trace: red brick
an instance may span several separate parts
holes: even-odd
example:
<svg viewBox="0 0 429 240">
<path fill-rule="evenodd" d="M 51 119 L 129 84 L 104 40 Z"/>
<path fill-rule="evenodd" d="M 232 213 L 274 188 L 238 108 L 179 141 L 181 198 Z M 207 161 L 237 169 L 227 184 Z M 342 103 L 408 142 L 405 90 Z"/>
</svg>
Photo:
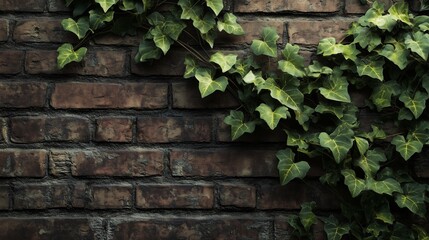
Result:
<svg viewBox="0 0 429 240">
<path fill-rule="evenodd" d="M 47 89 L 47 84 L 38 82 L 2 82 L 0 85 L 0 107 L 24 108 L 33 107 L 42 107 L 45 105 Z"/>
<path fill-rule="evenodd" d="M 65 151 L 69 159 L 71 167 L 72 176 L 131 176 L 136 177 L 161 175 L 163 170 L 164 153 L 159 150 L 154 150 L 138 148 L 131 148 L 133 149 L 115 150 L 103 150 L 99 149 L 93 150 L 79 151 L 73 150 L 69 151 Z M 55 150 L 54 152 L 57 156 L 61 156 L 62 150 Z"/>
<path fill-rule="evenodd" d="M 219 108 L 230 108 L 239 106 L 238 102 L 228 93 L 215 93 L 203 99 L 202 99 L 200 94 L 198 90 L 198 85 L 196 79 L 188 79 L 188 82 L 177 82 L 172 84 L 173 104 L 173 108 L 186 109 L 196 109 Z"/>
<path fill-rule="evenodd" d="M 211 118 L 191 117 L 144 117 L 138 119 L 137 126 L 137 138 L 138 142 L 151 143 L 185 142 L 209 142 L 211 138 L 212 125 Z"/>
<path fill-rule="evenodd" d="M 69 82 L 67 83 L 60 83 L 56 84 L 54 91 L 52 95 L 51 104 L 54 108 L 74 108 L 78 109 L 93 108 L 100 108 L 104 109 L 109 108 L 132 108 L 139 109 L 143 108 L 154 109 L 158 109 L 167 107 L 167 95 L 168 85 L 163 83 L 89 83 Z"/>
<path fill-rule="evenodd" d="M 169 184 L 145 184 L 137 187 L 136 198 L 136 206 L 139 208 L 164 208 L 168 209 L 179 208 L 206 209 L 213 208 L 214 201 L 213 186 L 206 184 L 195 184 L 190 185 L 186 184 Z"/>
<path fill-rule="evenodd" d="M 133 120 L 129 118 L 111 117 L 104 117 L 96 120 L 97 126 L 95 138 L 96 141 L 105 142 L 131 142 L 133 137 Z"/>
<path fill-rule="evenodd" d="M 275 158 L 275 152 L 268 150 L 253 150 L 223 149 L 201 150 L 190 150 L 174 149 L 170 154 L 170 163 L 173 176 L 223 176 L 256 177 L 261 177 L 265 176 L 270 177 L 277 176 L 277 161 Z"/>
<path fill-rule="evenodd" d="M 7 41 L 9 37 L 9 21 L 5 19 L 0 19 L 0 41 Z"/>
<path fill-rule="evenodd" d="M 243 184 L 228 183 L 220 185 L 220 204 L 224 206 L 244 207 L 253 208 L 256 206 L 256 190 L 254 186 L 247 185 Z"/>
<path fill-rule="evenodd" d="M 45 18 L 34 18 L 36 19 L 24 20 L 20 20 L 16 23 L 13 34 L 13 40 L 18 43 L 23 42 L 60 42 L 71 41 L 73 40 L 72 35 L 64 30 L 61 25 L 61 19 Z"/>
<path fill-rule="evenodd" d="M 253 13 L 256 12 L 265 12 L 269 13 L 274 12 L 282 12 L 286 11 L 307 13 L 312 12 L 335 12 L 340 10 L 340 0 L 326 0 L 322 1 L 318 0 L 300 0 L 278 1 L 262 1 L 240 0 L 235 0 L 234 8 L 235 12 Z"/>
<path fill-rule="evenodd" d="M 317 45 L 321 39 L 328 37 L 335 37 L 338 41 L 342 39 L 348 29 L 350 24 L 354 20 L 350 19 L 332 19 L 330 20 L 324 19 L 319 21 L 303 20 L 290 21 L 288 24 L 288 28 L 289 40 L 290 43 L 308 45 Z"/>
<path fill-rule="evenodd" d="M 49 205 L 48 201 L 49 189 L 49 185 L 45 184 L 32 184 L 26 183 L 15 186 L 13 194 L 14 204 L 14 209 L 46 209 Z"/>
<path fill-rule="evenodd" d="M 67 12 L 71 10 L 70 8 L 66 7 L 65 1 L 63 0 L 48 0 L 48 11 L 51 12 Z"/>
<path fill-rule="evenodd" d="M 10 200 L 9 186 L 5 185 L 0 185 L 0 210 L 5 210 L 9 209 L 10 204 Z"/>
<path fill-rule="evenodd" d="M 304 183 L 300 181 L 295 181 L 281 187 L 279 184 L 273 185 L 265 185 L 261 186 L 257 203 L 257 208 L 262 210 L 279 209 L 295 210 L 299 209 L 302 203 L 311 201 L 315 201 L 318 209 L 329 210 L 340 208 L 338 202 L 334 195 L 330 194 L 330 191 L 324 186 L 317 182 L 309 182 Z"/>
<path fill-rule="evenodd" d="M 283 43 L 283 38 L 285 26 L 284 21 L 280 21 L 275 19 L 261 19 L 255 20 L 239 19 L 238 22 L 243 28 L 246 34 L 239 36 L 234 36 L 227 34 L 222 33 L 216 41 L 218 43 L 223 45 L 249 44 L 255 39 L 260 39 L 261 34 L 264 27 L 270 27 L 275 29 L 280 37 L 278 40 L 278 43 Z"/>
<path fill-rule="evenodd" d="M 270 239 L 272 228 L 271 220 L 266 218 L 256 217 L 236 217 L 221 215 L 210 215 L 207 214 L 199 216 L 175 217 L 158 217 L 136 218 L 132 219 L 128 218 L 114 218 L 112 226 L 113 239 L 155 239 L 159 240 L 182 239 Z"/>
<path fill-rule="evenodd" d="M 7 11 L 26 12 L 43 12 L 46 4 L 46 0 L 0 0 L 0 7 L 1 5 L 0 11 Z"/>
<path fill-rule="evenodd" d="M 345 0 L 345 9 L 347 13 L 356 14 L 362 14 L 366 12 L 371 6 L 371 4 L 370 3 L 366 4 L 363 4 L 359 1 L 361 0 Z M 390 0 L 380 0 L 378 1 L 384 4 L 386 9 L 392 5 L 394 1 Z"/>
<path fill-rule="evenodd" d="M 47 152 L 44 150 L 35 150 L 13 149 L 4 149 L 0 151 L 0 177 L 44 177 L 46 174 L 46 170 Z"/>
<path fill-rule="evenodd" d="M 0 218 L 0 239 L 15 240 L 46 240 L 50 239 L 73 240 L 79 239 L 92 240 L 100 239 L 96 237 L 96 232 L 101 224 L 101 220 L 89 218 L 53 217 L 51 216 L 47 217 L 38 217 L 33 215 L 29 217 L 4 217 Z"/>
<path fill-rule="evenodd" d="M 17 74 L 21 72 L 22 70 L 22 65 L 24 57 L 24 53 L 23 51 L 11 50 L 3 50 L 1 51 L 0 52 L 0 74 Z"/>
<path fill-rule="evenodd" d="M 29 117 L 19 117 L 11 118 L 11 141 L 17 143 L 28 143 L 48 141 L 60 141 L 83 142 L 88 142 L 90 137 L 89 132 L 89 122 L 86 118 L 67 116 L 50 117 L 44 116 Z"/>
<path fill-rule="evenodd" d="M 96 209 L 109 209 L 126 208 L 130 208 L 133 203 L 132 196 L 133 188 L 131 184 L 127 184 L 123 183 L 125 184 L 93 185 L 90 188 L 90 207 Z"/>
<path fill-rule="evenodd" d="M 83 62 L 79 63 L 72 63 L 66 66 L 63 70 L 59 70 L 57 66 L 57 55 L 56 51 L 44 50 L 31 50 L 26 52 L 26 59 L 25 68 L 28 73 L 33 74 L 65 74 L 70 73 L 82 75 L 89 75 L 109 77 L 116 76 L 123 76 L 125 73 L 126 51 L 113 51 L 89 50 Z"/>
<path fill-rule="evenodd" d="M 134 47 L 138 46 L 142 38 L 142 36 L 141 35 L 131 36 L 128 35 L 124 36 L 120 36 L 113 34 L 105 34 L 94 38 L 94 42 L 97 44 L 102 45 L 111 45 L 130 46 Z M 134 52 L 133 57 L 135 53 L 136 52 Z"/>
</svg>

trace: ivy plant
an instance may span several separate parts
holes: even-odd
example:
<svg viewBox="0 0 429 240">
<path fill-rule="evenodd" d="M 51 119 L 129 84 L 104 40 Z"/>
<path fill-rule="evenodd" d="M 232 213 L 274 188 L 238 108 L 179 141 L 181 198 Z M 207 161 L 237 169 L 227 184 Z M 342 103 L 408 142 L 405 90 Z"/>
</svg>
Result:
<svg viewBox="0 0 429 240">
<path fill-rule="evenodd" d="M 264 28 L 259 39 L 253 40 L 247 55 L 226 54 L 218 51 L 206 58 L 182 39 L 183 35 L 212 47 L 217 33 L 224 31 L 229 34 L 243 34 L 243 30 L 233 14 L 223 11 L 223 0 L 180 0 L 176 2 L 149 0 L 65 0 L 73 10 L 73 18 L 63 20 L 62 24 L 65 29 L 75 34 L 78 40 L 77 44 L 64 43 L 58 50 L 58 65 L 61 69 L 70 62 L 82 60 L 87 50 L 83 45 L 87 41 L 98 34 L 111 33 L 122 35 L 142 34 L 142 38 L 135 60 L 141 62 L 157 59 L 168 52 L 173 44 L 178 44 L 188 50 L 190 54 L 185 60 L 185 78 L 196 78 L 202 98 L 229 89 L 242 105 L 231 112 L 223 121 L 231 127 L 231 136 L 234 140 L 261 127 L 269 130 L 279 130 L 285 133 L 285 148 L 277 152 L 280 183 L 284 185 L 292 181 L 304 180 L 311 167 L 308 160 L 315 159 L 322 163 L 324 173 L 319 180 L 337 194 L 340 211 L 318 216 L 314 213 L 315 203 L 304 203 L 298 215 L 292 215 L 288 221 L 293 230 L 292 234 L 298 238 L 312 238 L 311 229 L 320 219 L 323 223 L 327 239 L 429 239 L 426 206 L 429 201 L 428 194 L 429 186 L 415 175 L 415 163 L 429 143 L 429 111 L 425 108 L 429 95 L 429 17 L 425 13 L 429 6 L 427 0 L 421 0 L 421 12 L 417 14 L 411 13 L 406 2 L 397 2 L 386 11 L 382 4 L 375 2 L 365 15 L 351 25 L 343 40 L 338 41 L 334 38 L 322 39 L 317 48 L 317 58 L 307 65 L 300 53 L 300 47 L 289 43 L 282 46 L 278 44 L 279 36 L 273 28 Z M 370 126 L 364 126 L 362 117 L 366 114 L 374 117 Z M 357 105 L 357 95 L 367 96 L 365 103 Z"/>
</svg>

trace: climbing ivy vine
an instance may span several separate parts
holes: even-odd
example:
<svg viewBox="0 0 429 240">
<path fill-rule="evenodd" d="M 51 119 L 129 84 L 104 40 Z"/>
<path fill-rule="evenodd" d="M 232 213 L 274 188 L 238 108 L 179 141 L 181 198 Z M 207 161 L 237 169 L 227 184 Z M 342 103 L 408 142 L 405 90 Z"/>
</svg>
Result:
<svg viewBox="0 0 429 240">
<path fill-rule="evenodd" d="M 278 46 L 279 36 L 273 28 L 264 28 L 259 39 L 252 40 L 249 55 L 241 56 L 217 52 L 206 58 L 181 40 L 181 34 L 194 35 L 188 32 L 196 29 L 198 40 L 203 39 L 209 46 L 213 47 L 215 35 L 222 30 L 230 34 L 242 34 L 243 30 L 236 22 L 236 18 L 232 13 L 222 12 L 224 2 L 213 0 L 179 0 L 177 4 L 165 1 L 101 0 L 90 1 L 80 0 L 68 0 L 67 4 L 72 7 L 74 17 L 63 21 L 64 28 L 74 33 L 81 41 L 76 46 L 66 43 L 59 48 L 58 63 L 60 68 L 73 61 L 80 61 L 87 51 L 81 44 L 100 32 L 110 32 L 122 35 L 142 32 L 143 36 L 135 60 L 142 62 L 158 58 L 167 53 L 173 43 L 181 45 L 191 53 L 185 60 L 185 78 L 196 78 L 202 98 L 227 89 L 235 95 L 242 106 L 230 112 L 223 122 L 231 126 L 231 135 L 234 140 L 246 133 L 252 133 L 256 128 L 279 129 L 285 133 L 285 148 L 277 153 L 280 183 L 284 185 L 305 178 L 311 167 L 308 160 L 315 159 L 322 162 L 324 173 L 319 180 L 337 194 L 341 211 L 325 216 L 318 216 L 314 213 L 315 203 L 304 203 L 299 214 L 291 216 L 288 221 L 296 238 L 312 238 L 311 229 L 319 218 L 323 223 L 327 239 L 428 239 L 427 209 L 429 185 L 419 180 L 415 172 L 416 160 L 426 157 L 422 153 L 429 142 L 429 110 L 425 107 L 429 96 L 429 16 L 423 14 L 428 8 L 427 1 L 421 1 L 421 14 L 411 13 L 406 2 L 396 3 L 386 11 L 382 4 L 375 2 L 365 15 L 351 25 L 343 40 L 338 41 L 334 38 L 322 39 L 317 48 L 317 59 L 306 65 L 299 46 L 287 43 L 280 52 Z M 372 115 L 370 127 L 362 124 L 364 115 Z M 355 96 L 366 96 L 364 105 L 357 105 L 358 100 Z"/>
</svg>

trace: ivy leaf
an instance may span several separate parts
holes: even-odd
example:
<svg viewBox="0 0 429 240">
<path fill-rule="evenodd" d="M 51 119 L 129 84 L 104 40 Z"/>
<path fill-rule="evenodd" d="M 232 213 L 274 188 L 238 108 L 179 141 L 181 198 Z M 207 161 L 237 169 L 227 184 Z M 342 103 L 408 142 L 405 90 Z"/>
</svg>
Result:
<svg viewBox="0 0 429 240">
<path fill-rule="evenodd" d="M 376 60 L 373 58 L 368 58 L 370 59 L 366 59 L 362 60 L 360 59 L 356 61 L 357 71 L 359 76 L 368 76 L 375 79 L 382 81 L 384 80 L 383 70 L 383 66 L 385 62 L 384 59 Z"/>
<path fill-rule="evenodd" d="M 193 26 L 199 30 L 202 34 L 206 34 L 216 26 L 215 16 L 211 13 L 206 13 L 203 19 L 199 18 L 193 20 Z"/>
<path fill-rule="evenodd" d="M 324 75 L 328 75 L 332 74 L 333 70 L 330 67 L 324 66 L 319 62 L 318 61 L 314 61 L 313 63 L 306 68 L 306 75 L 310 77 L 317 78 L 319 78 L 322 74 Z"/>
<path fill-rule="evenodd" d="M 316 215 L 314 214 L 312 210 L 315 208 L 316 204 L 313 200 L 312 202 L 307 202 L 302 204 L 301 207 L 299 214 L 300 221 L 306 231 L 309 231 L 312 225 L 316 223 L 317 219 Z"/>
<path fill-rule="evenodd" d="M 284 59 L 279 61 L 278 64 L 280 70 L 291 75 L 295 77 L 301 77 L 305 76 L 304 65 L 304 58 L 298 54 L 299 50 L 299 46 L 295 46 L 288 43 L 287 43 L 283 51 L 282 52 Z"/>
<path fill-rule="evenodd" d="M 303 128 L 303 129 L 307 131 L 309 127 L 309 125 L 308 121 L 309 121 L 311 116 L 314 111 L 314 109 L 308 106 L 304 105 L 303 110 L 296 110 L 294 111 L 295 115 L 295 118 L 298 122 Z"/>
<path fill-rule="evenodd" d="M 405 140 L 404 136 L 400 135 L 397 136 L 396 136 L 392 139 L 391 143 L 396 146 L 396 151 L 400 153 L 402 157 L 406 160 L 410 159 L 413 154 L 421 152 L 423 145 L 424 144 L 419 141 L 414 139 Z"/>
<path fill-rule="evenodd" d="M 358 24 L 354 24 L 353 26 L 355 26 L 354 29 L 353 36 L 354 34 L 354 39 L 353 43 L 357 43 L 363 48 L 367 48 L 370 52 L 372 51 L 382 43 L 380 35 L 370 27 L 365 27 Z"/>
<path fill-rule="evenodd" d="M 390 15 L 383 15 L 384 13 L 384 6 L 376 1 L 372 6 L 372 8 L 368 10 L 364 16 L 359 19 L 358 23 L 362 25 L 363 26 L 371 26 L 371 23 L 372 24 L 378 27 L 379 29 L 384 30 L 391 32 L 396 24 L 396 22 L 394 18 Z"/>
<path fill-rule="evenodd" d="M 184 63 L 185 67 L 184 78 L 190 78 L 195 76 L 196 71 L 197 67 L 195 59 L 190 56 L 186 56 L 185 59 Z"/>
<path fill-rule="evenodd" d="M 409 61 L 408 60 L 409 52 L 405 47 L 403 44 L 396 42 L 392 45 L 393 44 L 385 44 L 382 49 L 378 53 L 388 59 L 396 65 L 402 70 L 407 66 Z"/>
<path fill-rule="evenodd" d="M 291 130 L 285 130 L 287 134 L 287 146 L 298 146 L 299 149 L 306 149 L 310 146 L 307 143 L 306 139 L 296 132 Z"/>
<path fill-rule="evenodd" d="M 202 99 L 203 98 L 209 95 L 218 90 L 224 92 L 228 84 L 228 79 L 224 76 L 218 77 L 220 78 L 214 79 L 212 77 L 213 73 L 210 69 L 206 68 L 198 68 L 196 71 L 195 76 L 196 78 L 199 82 L 199 88 L 201 95 Z"/>
<path fill-rule="evenodd" d="M 216 16 L 220 13 L 224 6 L 223 5 L 223 0 L 206 0 L 207 6 L 212 9 Z"/>
<path fill-rule="evenodd" d="M 350 169 L 345 169 L 341 171 L 341 173 L 344 177 L 344 183 L 348 188 L 353 198 L 354 198 L 360 194 L 360 193 L 366 189 L 366 185 L 364 180 L 356 177 L 355 172 L 354 170 Z"/>
<path fill-rule="evenodd" d="M 102 8 L 105 13 L 114 5 L 120 0 L 95 0 L 96 3 L 100 3 L 99 4 Z"/>
<path fill-rule="evenodd" d="M 237 60 L 237 55 L 231 54 L 225 55 L 221 52 L 217 52 L 211 56 L 209 61 L 217 64 L 220 66 L 223 73 L 227 72 L 229 70 L 233 67 Z"/>
<path fill-rule="evenodd" d="M 146 12 L 150 9 L 155 6 L 155 2 L 152 0 L 142 0 L 143 6 L 143 11 L 141 12 Z"/>
<path fill-rule="evenodd" d="M 378 111 L 380 111 L 384 108 L 392 106 L 391 105 L 391 101 L 392 95 L 396 96 L 401 93 L 400 92 L 399 90 L 400 88 L 399 84 L 395 81 L 389 81 L 387 82 L 383 82 L 378 84 L 373 91 L 371 97 L 370 95 L 370 100 L 374 103 Z"/>
<path fill-rule="evenodd" d="M 171 46 L 174 42 L 170 37 L 163 33 L 161 29 L 158 27 L 153 28 L 155 29 L 150 30 L 150 33 L 153 37 L 153 41 L 157 47 L 161 49 L 165 56 L 169 50 Z"/>
<path fill-rule="evenodd" d="M 261 119 L 263 119 L 267 124 L 270 128 L 272 130 L 276 128 L 280 120 L 281 119 L 285 119 L 290 116 L 290 114 L 287 108 L 283 106 L 276 108 L 273 112 L 272 110 L 269 106 L 263 103 L 261 103 L 255 110 L 259 112 L 260 114 Z"/>
<path fill-rule="evenodd" d="M 80 17 L 76 23 L 72 18 L 69 18 L 62 20 L 61 24 L 64 29 L 73 33 L 80 39 L 84 38 L 86 34 L 89 30 L 89 21 L 88 17 Z"/>
<path fill-rule="evenodd" d="M 278 85 L 274 79 L 270 78 L 264 82 L 262 88 L 270 91 L 270 96 L 279 101 L 280 103 L 293 110 L 299 110 L 304 98 L 303 94 L 295 87 L 290 87 L 286 88 L 278 86 Z"/>
<path fill-rule="evenodd" d="M 418 240 L 429 240 L 429 236 L 425 229 L 423 227 L 415 225 L 413 225 L 413 229 L 418 235 Z"/>
<path fill-rule="evenodd" d="M 242 27 L 236 22 L 237 18 L 234 14 L 230 13 L 225 13 L 223 17 L 223 20 L 219 19 L 217 22 L 217 26 L 219 31 L 224 31 L 229 34 L 238 35 L 243 35 L 244 33 L 244 31 Z"/>
<path fill-rule="evenodd" d="M 351 102 L 350 96 L 348 92 L 348 84 L 347 79 L 345 76 L 341 76 L 341 71 L 334 71 L 334 73 L 323 83 L 323 87 L 320 88 L 320 93 L 326 98 L 335 101 L 349 103 Z"/>
<path fill-rule="evenodd" d="M 339 164 L 346 156 L 349 151 L 353 145 L 353 142 L 349 135 L 343 134 L 342 134 L 335 136 L 331 136 L 326 133 L 327 132 L 323 132 L 318 135 L 320 136 L 319 137 L 320 145 L 325 148 L 329 149 L 332 153 L 334 157 L 335 162 Z"/>
<path fill-rule="evenodd" d="M 57 62 L 59 69 L 63 69 L 65 65 L 71 62 L 80 62 L 83 58 L 87 52 L 87 48 L 83 47 L 80 48 L 76 51 L 74 51 L 73 47 L 70 43 L 65 43 L 60 46 L 57 50 L 58 54 L 57 58 Z"/>
<path fill-rule="evenodd" d="M 367 152 L 358 159 L 357 160 L 355 164 L 361 168 L 364 172 L 367 177 L 367 178 L 372 177 L 375 175 L 380 168 L 380 162 L 383 162 L 387 160 L 386 156 L 385 155 L 382 151 L 376 150 L 368 150 Z"/>
<path fill-rule="evenodd" d="M 324 56 L 329 56 L 338 54 L 342 54 L 343 55 L 345 59 L 350 59 L 354 61 L 356 61 L 357 57 L 357 55 L 361 52 L 356 49 L 355 44 L 344 45 L 342 44 L 336 44 L 336 42 L 335 38 L 331 37 L 323 39 L 319 42 L 319 44 L 317 50 L 317 54 L 321 54 Z"/>
<path fill-rule="evenodd" d="M 109 11 L 106 13 L 102 12 L 99 10 L 90 10 L 89 13 L 89 24 L 92 30 L 95 30 L 100 28 L 104 26 L 106 22 L 111 22 L 113 19 L 114 15 L 114 11 Z"/>
<path fill-rule="evenodd" d="M 282 185 L 285 185 L 292 180 L 296 178 L 300 178 L 301 179 L 305 177 L 310 168 L 310 167 L 308 163 L 304 161 L 299 161 L 301 162 L 294 163 L 294 159 L 295 155 L 292 151 L 292 150 L 288 148 L 289 149 L 280 150 L 276 155 L 277 159 L 279 160 L 278 167 L 280 177 L 280 181 Z"/>
<path fill-rule="evenodd" d="M 327 113 L 335 115 L 338 119 L 341 119 L 343 116 L 344 107 L 343 105 L 339 105 L 327 104 L 323 102 L 320 102 L 316 107 L 314 110 L 319 113 Z"/>
<path fill-rule="evenodd" d="M 372 125 L 371 124 L 372 132 L 366 132 L 362 134 L 359 134 L 359 136 L 364 137 L 368 139 L 372 142 L 375 140 L 373 139 L 385 139 L 386 137 L 386 135 L 384 131 L 376 126 Z"/>
<path fill-rule="evenodd" d="M 395 219 L 391 211 L 390 212 L 390 207 L 388 202 L 386 202 L 386 203 L 380 206 L 380 208 L 375 211 L 375 218 L 385 223 L 389 224 L 393 224 Z M 394 195 L 396 195 L 395 193 Z"/>
<path fill-rule="evenodd" d="M 231 126 L 231 134 L 232 140 L 235 140 L 241 136 L 245 133 L 252 133 L 255 129 L 255 123 L 254 121 L 248 122 L 244 122 L 244 116 L 243 112 L 239 111 L 236 111 L 232 110 L 231 112 L 230 110 L 230 115 L 225 118 L 224 121 L 227 124 Z"/>
<path fill-rule="evenodd" d="M 363 138 L 359 137 L 354 137 L 355 141 L 356 144 L 359 151 L 361 155 L 364 155 L 367 151 L 369 147 L 369 144 L 367 140 Z"/>
<path fill-rule="evenodd" d="M 404 192 L 402 193 L 395 194 L 395 201 L 399 207 L 403 208 L 407 208 L 412 212 L 415 214 L 419 215 L 420 217 L 424 217 L 426 213 L 425 197 L 426 187 L 425 185 L 416 183 L 406 183 L 403 188 Z"/>
<path fill-rule="evenodd" d="M 366 185 L 368 190 L 371 190 L 379 194 L 386 194 L 390 196 L 392 196 L 392 194 L 396 192 L 398 193 L 402 193 L 402 189 L 399 182 L 392 178 L 388 178 L 381 181 L 377 181 L 372 178 L 370 178 L 366 180 Z"/>
<path fill-rule="evenodd" d="M 334 217 L 332 215 L 328 217 L 330 218 L 325 218 L 322 220 L 325 224 L 324 225 L 324 229 L 328 240 L 341 240 L 344 235 L 348 234 L 350 230 L 350 226 L 346 225 L 339 224 L 338 220 Z"/>
<path fill-rule="evenodd" d="M 413 33 L 412 37 L 408 34 L 405 39 L 405 44 L 408 49 L 417 54 L 423 59 L 427 62 L 429 51 L 429 35 L 423 33 L 419 31 Z"/>
<path fill-rule="evenodd" d="M 275 29 L 269 27 L 265 27 L 262 32 L 262 36 L 261 34 L 262 39 L 260 40 L 253 40 L 251 45 L 251 49 L 254 54 L 257 55 L 264 55 L 272 57 L 277 57 L 277 47 L 276 43 L 279 38 L 279 35 L 277 34 Z"/>
<path fill-rule="evenodd" d="M 181 7 L 182 11 L 181 15 L 181 19 L 191 19 L 194 21 L 200 18 L 203 14 L 203 8 L 198 3 L 197 5 L 197 0 L 179 0 L 177 4 Z"/>
<path fill-rule="evenodd" d="M 216 33 L 213 29 L 211 30 L 207 33 L 203 34 L 202 32 L 201 36 L 210 46 L 212 49 L 214 45 L 214 41 L 216 37 Z"/>
<path fill-rule="evenodd" d="M 135 61 L 138 62 L 145 62 L 149 60 L 155 59 L 159 59 L 160 58 L 162 53 L 161 49 L 157 47 L 153 41 L 146 40 L 142 40 L 144 41 L 141 41 L 139 47 L 138 52 L 135 57 Z"/>
<path fill-rule="evenodd" d="M 405 107 L 409 109 L 413 114 L 416 119 L 418 119 L 425 109 L 426 107 L 426 101 L 428 98 L 428 94 L 424 93 L 418 90 L 415 94 L 414 98 L 411 98 L 408 93 L 404 93 L 400 95 L 399 100 L 404 103 Z"/>
<path fill-rule="evenodd" d="M 410 18 L 408 8 L 408 4 L 404 2 L 399 2 L 395 4 L 394 4 L 388 11 L 394 20 L 403 22 L 404 23 L 411 26 L 413 25 Z"/>
</svg>

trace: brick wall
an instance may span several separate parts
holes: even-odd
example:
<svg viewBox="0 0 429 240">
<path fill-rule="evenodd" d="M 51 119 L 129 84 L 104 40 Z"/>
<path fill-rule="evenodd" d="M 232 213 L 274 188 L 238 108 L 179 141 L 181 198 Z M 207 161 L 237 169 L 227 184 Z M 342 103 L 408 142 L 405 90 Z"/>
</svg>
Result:
<svg viewBox="0 0 429 240">
<path fill-rule="evenodd" d="M 177 49 L 156 65 L 135 64 L 132 59 L 138 43 L 136 38 L 101 37 L 91 42 L 86 62 L 69 66 L 63 71 L 56 70 L 56 49 L 60 44 L 73 38 L 61 29 L 60 20 L 70 15 L 61 0 L 0 0 L 0 235 L 0 239 L 224 239 L 289 239 L 285 217 L 288 213 L 296 212 L 303 201 L 317 200 L 319 212 L 337 208 L 336 201 L 324 193 L 316 177 L 320 174 L 315 161 L 308 185 L 298 181 L 284 187 L 279 186 L 274 152 L 282 147 L 284 136 L 280 133 L 268 134 L 264 132 L 231 143 L 228 129 L 222 121 L 228 109 L 238 105 L 230 96 L 219 95 L 200 100 L 195 81 L 181 79 L 183 50 Z M 334 36 L 340 39 L 350 23 L 366 10 L 358 0 L 323 0 L 269 1 L 231 0 L 230 5 L 248 34 L 241 37 L 220 39 L 221 48 L 246 49 L 252 38 L 256 37 L 264 26 L 274 26 L 281 35 L 280 44 L 289 42 L 301 45 L 306 56 L 310 56 L 321 37 Z M 427 176 L 427 172 L 421 171 L 420 176 Z"/>
</svg>

